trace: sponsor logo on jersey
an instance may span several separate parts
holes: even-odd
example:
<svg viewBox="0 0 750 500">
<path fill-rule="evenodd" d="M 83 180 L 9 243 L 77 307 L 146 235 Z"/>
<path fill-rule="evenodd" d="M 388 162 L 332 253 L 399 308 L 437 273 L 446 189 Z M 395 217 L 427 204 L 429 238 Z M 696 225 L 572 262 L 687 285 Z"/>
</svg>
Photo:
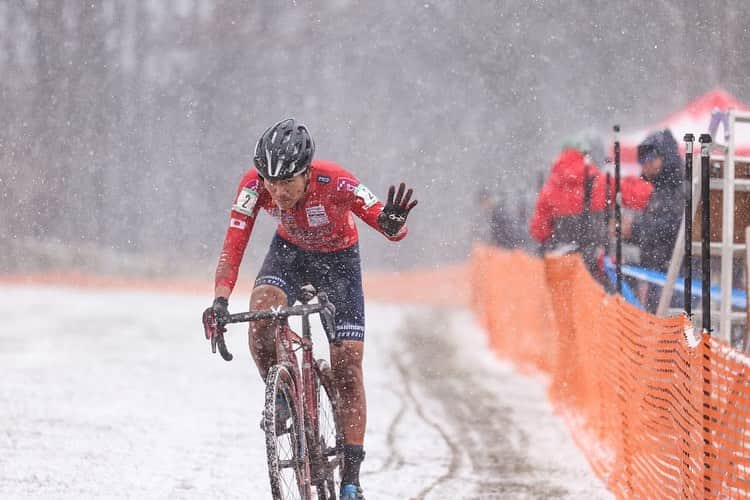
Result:
<svg viewBox="0 0 750 500">
<path fill-rule="evenodd" d="M 242 220 L 234 218 L 230 218 L 230 228 L 234 228 L 238 229 L 243 230 L 246 228 L 246 222 Z"/>
<path fill-rule="evenodd" d="M 320 183 L 326 184 L 330 183 L 331 179 L 329 176 L 323 175 L 318 175 L 317 177 L 317 181 Z"/>
<path fill-rule="evenodd" d="M 253 216 L 253 211 L 258 199 L 258 192 L 245 186 L 240 192 L 235 203 L 232 207 L 232 209 L 238 212 L 249 216 Z"/>
<path fill-rule="evenodd" d="M 377 197 L 365 186 L 363 184 L 359 184 L 354 191 L 355 196 L 356 196 L 363 200 L 364 204 L 364 208 L 369 208 L 376 204 L 378 201 Z"/>
<path fill-rule="evenodd" d="M 318 227 L 326 225 L 330 222 L 324 206 L 319 204 L 319 205 L 310 206 L 306 207 L 306 211 L 308 223 L 309 227 Z"/>
<path fill-rule="evenodd" d="M 358 184 L 356 180 L 350 178 L 344 177 L 339 177 L 337 180 L 337 191 L 343 191 L 354 192 Z"/>
</svg>

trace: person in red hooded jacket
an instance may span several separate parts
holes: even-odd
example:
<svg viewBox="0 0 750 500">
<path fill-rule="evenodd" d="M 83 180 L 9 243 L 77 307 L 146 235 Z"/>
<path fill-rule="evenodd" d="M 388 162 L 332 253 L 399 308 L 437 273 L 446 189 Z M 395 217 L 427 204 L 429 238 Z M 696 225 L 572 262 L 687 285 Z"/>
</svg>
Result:
<svg viewBox="0 0 750 500">
<path fill-rule="evenodd" d="M 589 269 L 593 272 L 598 269 L 598 258 L 602 251 L 607 237 L 606 215 L 607 189 L 607 177 L 591 162 L 586 152 L 575 148 L 568 148 L 563 150 L 553 165 L 550 175 L 537 198 L 535 211 L 530 224 L 530 232 L 533 238 L 542 244 L 543 253 L 560 253 L 581 252 Z M 622 203 L 624 207 L 636 210 L 643 210 L 646 206 L 653 189 L 650 183 L 635 177 L 626 177 L 621 180 Z M 609 193 L 614 193 L 614 179 L 610 180 Z"/>
</svg>

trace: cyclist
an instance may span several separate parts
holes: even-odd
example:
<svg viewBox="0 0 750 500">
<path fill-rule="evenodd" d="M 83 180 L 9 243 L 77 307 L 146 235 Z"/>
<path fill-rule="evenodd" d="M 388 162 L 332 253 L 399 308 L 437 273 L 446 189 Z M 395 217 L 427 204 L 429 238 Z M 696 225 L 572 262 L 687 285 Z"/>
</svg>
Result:
<svg viewBox="0 0 750 500">
<path fill-rule="evenodd" d="M 212 307 L 217 318 L 228 316 L 228 300 L 236 281 L 240 264 L 259 210 L 264 209 L 278 221 L 277 230 L 255 282 L 250 301 L 250 310 L 256 310 L 292 304 L 301 285 L 309 283 L 327 294 L 336 307 L 336 329 L 343 343 L 338 347 L 330 345 L 331 362 L 341 402 L 345 442 L 341 500 L 363 499 L 359 478 L 359 470 L 365 455 L 363 445 L 366 422 L 366 409 L 362 370 L 365 318 L 357 231 L 352 214 L 356 215 L 391 241 L 399 241 L 407 235 L 405 223 L 409 212 L 418 203 L 402 182 L 397 190 L 391 185 L 385 205 L 350 172 L 332 162 L 313 159 L 315 146 L 308 129 L 292 117 L 278 122 L 263 133 L 255 146 L 254 165 L 240 182 L 215 276 L 215 298 Z M 264 380 L 275 359 L 274 332 L 269 321 L 258 321 L 250 324 L 249 333 L 250 352 Z"/>
</svg>

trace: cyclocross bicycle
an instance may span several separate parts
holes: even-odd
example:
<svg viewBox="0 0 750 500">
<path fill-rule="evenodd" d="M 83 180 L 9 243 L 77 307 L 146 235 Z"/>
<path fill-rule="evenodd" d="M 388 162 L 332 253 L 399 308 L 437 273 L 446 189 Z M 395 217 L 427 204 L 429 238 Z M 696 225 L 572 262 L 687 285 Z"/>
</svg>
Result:
<svg viewBox="0 0 750 500">
<path fill-rule="evenodd" d="M 225 323 L 219 323 L 211 310 L 204 313 L 204 326 L 206 338 L 211 340 L 212 352 L 218 351 L 227 362 L 234 358 L 227 348 L 223 336 L 226 324 L 272 319 L 275 326 L 276 364 L 270 369 L 266 378 L 265 403 L 261 427 L 265 433 L 268 469 L 273 499 L 293 499 L 312 500 L 314 487 L 318 500 L 335 500 L 340 486 L 340 473 L 343 463 L 343 433 L 338 412 L 339 399 L 333 381 L 333 374 L 328 362 L 323 359 L 314 360 L 309 316 L 318 313 L 329 341 L 339 346 L 341 342 L 337 336 L 334 322 L 335 308 L 323 292 L 317 293 L 313 285 L 306 285 L 301 288 L 300 304 L 272 309 L 231 314 Z M 302 316 L 302 336 L 295 334 L 288 326 L 287 319 L 292 316 Z M 302 351 L 301 366 L 296 353 L 298 350 Z"/>
</svg>

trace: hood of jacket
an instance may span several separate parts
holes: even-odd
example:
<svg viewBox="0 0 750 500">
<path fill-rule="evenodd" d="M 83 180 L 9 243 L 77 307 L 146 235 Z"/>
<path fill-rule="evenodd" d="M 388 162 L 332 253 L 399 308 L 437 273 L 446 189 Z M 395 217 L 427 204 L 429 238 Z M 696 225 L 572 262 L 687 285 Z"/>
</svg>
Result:
<svg viewBox="0 0 750 500">
<path fill-rule="evenodd" d="M 571 190 L 575 190 L 581 192 L 583 188 L 584 177 L 588 171 L 588 177 L 594 177 L 598 171 L 594 165 L 587 165 L 584 155 L 576 149 L 566 149 L 559 155 L 552 168 L 550 175 L 549 182 L 557 188 L 561 188 Z"/>
<path fill-rule="evenodd" d="M 683 162 L 680 156 L 677 142 L 670 130 L 666 129 L 649 135 L 639 146 L 640 149 L 645 146 L 651 146 L 663 159 L 663 165 L 662 169 L 656 177 L 650 181 L 657 190 L 666 189 L 673 189 L 681 185 L 683 178 Z"/>
</svg>

